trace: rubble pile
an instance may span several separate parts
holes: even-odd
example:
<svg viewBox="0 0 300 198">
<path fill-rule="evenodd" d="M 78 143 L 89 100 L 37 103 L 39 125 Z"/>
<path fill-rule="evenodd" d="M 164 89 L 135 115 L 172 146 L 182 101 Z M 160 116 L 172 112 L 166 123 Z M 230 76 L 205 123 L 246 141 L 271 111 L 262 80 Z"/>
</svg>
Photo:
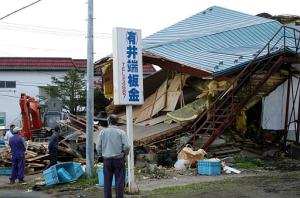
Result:
<svg viewBox="0 0 300 198">
<path fill-rule="evenodd" d="M 49 162 L 48 158 L 49 154 L 47 153 L 47 149 L 48 145 L 45 141 L 44 143 L 34 142 L 28 141 L 27 144 L 27 149 L 25 153 L 25 159 L 26 161 L 25 166 L 25 170 L 26 174 L 34 174 L 40 172 L 47 167 L 47 166 Z M 0 167 L 3 168 L 10 168 L 11 166 L 11 161 L 10 146 L 9 148 L 7 141 L 4 147 L 0 148 Z"/>
<path fill-rule="evenodd" d="M 84 118 L 70 114 L 69 115 L 69 119 L 65 120 L 58 121 L 60 125 L 61 131 L 59 142 L 58 151 L 58 161 L 63 162 L 71 161 L 75 162 L 79 162 L 85 165 L 85 144 L 86 138 L 85 131 L 86 121 Z M 25 160 L 26 158 L 25 168 L 26 174 L 33 174 L 38 173 L 42 171 L 47 167 L 49 163 L 48 144 L 48 138 L 36 139 L 42 142 L 30 141 L 26 141 L 26 145 Z M 0 148 L 0 168 L 11 168 L 11 156 L 10 149 L 7 140 L 4 145 Z M 95 125 L 95 138 L 98 133 L 97 133 L 101 127 Z"/>
</svg>

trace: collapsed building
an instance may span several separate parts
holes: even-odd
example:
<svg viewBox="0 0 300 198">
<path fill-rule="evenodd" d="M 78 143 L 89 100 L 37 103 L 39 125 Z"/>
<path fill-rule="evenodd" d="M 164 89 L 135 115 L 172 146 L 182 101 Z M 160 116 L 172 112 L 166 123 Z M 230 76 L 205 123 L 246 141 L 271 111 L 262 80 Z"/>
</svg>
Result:
<svg viewBox="0 0 300 198">
<path fill-rule="evenodd" d="M 299 126 L 300 120 L 299 107 L 299 86 L 300 82 L 299 69 L 300 59 L 299 55 L 300 31 L 296 23 L 291 27 L 284 25 L 276 20 L 254 16 L 220 7 L 214 6 L 192 16 L 143 39 L 143 65 L 156 65 L 162 69 L 144 78 L 144 95 L 145 101 L 143 105 L 134 107 L 133 111 L 134 125 L 134 147 L 157 145 L 166 148 L 169 144 L 177 146 L 177 150 L 187 143 L 206 149 L 226 130 L 231 127 L 245 138 L 246 131 L 249 136 L 261 129 L 277 131 L 276 137 L 283 139 L 283 147 L 287 145 L 288 139 L 299 143 Z M 95 62 L 95 70 L 102 73 L 104 95 L 109 98 L 113 98 L 113 78 L 112 56 L 107 56 Z M 124 108 L 112 105 L 106 111 L 117 113 L 124 124 L 126 119 Z"/>
</svg>

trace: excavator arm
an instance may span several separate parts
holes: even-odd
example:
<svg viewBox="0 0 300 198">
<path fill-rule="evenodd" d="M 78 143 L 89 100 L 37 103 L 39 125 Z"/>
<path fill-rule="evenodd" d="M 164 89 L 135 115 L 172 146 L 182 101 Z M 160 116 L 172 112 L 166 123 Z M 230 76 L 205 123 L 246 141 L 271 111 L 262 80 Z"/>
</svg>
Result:
<svg viewBox="0 0 300 198">
<path fill-rule="evenodd" d="M 41 130 L 43 125 L 42 123 L 40 111 L 40 107 L 38 103 L 34 98 L 35 97 L 28 96 L 24 93 L 22 93 L 21 96 L 20 100 L 20 104 L 22 119 L 23 127 L 21 132 L 21 136 L 22 136 L 28 140 L 32 140 L 32 132 L 37 130 Z"/>
</svg>

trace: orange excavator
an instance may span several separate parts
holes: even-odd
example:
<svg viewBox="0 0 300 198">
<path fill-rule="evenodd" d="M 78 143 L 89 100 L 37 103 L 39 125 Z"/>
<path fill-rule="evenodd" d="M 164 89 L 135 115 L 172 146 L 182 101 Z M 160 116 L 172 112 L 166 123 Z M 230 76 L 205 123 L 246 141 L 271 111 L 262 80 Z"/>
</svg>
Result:
<svg viewBox="0 0 300 198">
<path fill-rule="evenodd" d="M 41 118 L 40 108 L 39 104 L 35 99 L 34 97 L 28 96 L 24 93 L 22 93 L 21 96 L 20 100 L 20 104 L 22 119 L 23 127 L 21 132 L 21 136 L 28 140 L 32 140 L 32 133 L 41 131 L 43 126 Z"/>
</svg>

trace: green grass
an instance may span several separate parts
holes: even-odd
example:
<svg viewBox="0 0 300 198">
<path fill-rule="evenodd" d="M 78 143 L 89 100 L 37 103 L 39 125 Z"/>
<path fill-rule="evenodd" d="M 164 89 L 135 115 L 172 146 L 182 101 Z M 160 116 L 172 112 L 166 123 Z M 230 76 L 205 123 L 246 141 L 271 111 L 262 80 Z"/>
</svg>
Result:
<svg viewBox="0 0 300 198">
<path fill-rule="evenodd" d="M 188 197 L 185 195 L 194 195 L 208 192 L 217 190 L 222 191 L 228 191 L 228 189 L 230 189 L 234 188 L 235 182 L 239 183 L 244 182 L 243 180 L 235 179 L 228 178 L 221 181 L 207 182 L 203 182 L 192 184 L 180 186 L 169 187 L 156 189 L 152 191 L 145 195 L 145 197 L 150 198 L 171 197 Z"/>
<path fill-rule="evenodd" d="M 192 192 L 198 190 L 203 190 L 208 189 L 208 184 L 200 183 L 202 184 L 195 184 L 180 186 L 170 187 L 164 188 L 160 188 L 152 191 L 155 193 L 168 194 L 180 193 L 185 192 Z"/>
<path fill-rule="evenodd" d="M 262 161 L 259 159 L 251 157 L 241 156 L 237 156 L 233 159 L 235 159 L 235 162 L 233 167 L 238 169 L 251 170 L 255 170 L 260 169 L 263 165 Z"/>
<path fill-rule="evenodd" d="M 88 187 L 95 186 L 98 182 L 98 178 L 96 174 L 93 174 L 92 177 L 89 177 L 85 174 L 82 176 L 77 180 L 73 183 L 67 184 L 70 185 L 71 185 L 75 187 L 77 186 L 80 187 Z"/>
<path fill-rule="evenodd" d="M 238 169 L 251 170 L 255 170 L 259 168 L 260 167 L 256 166 L 258 165 L 252 162 L 243 162 L 239 163 L 235 163 L 234 166 L 234 167 Z"/>
<path fill-rule="evenodd" d="M 81 189 L 93 187 L 98 183 L 98 176 L 96 172 L 96 169 L 94 169 L 92 173 L 92 176 L 90 177 L 87 176 L 85 172 L 79 179 L 78 179 L 72 182 L 68 183 L 61 184 L 50 186 L 46 186 L 45 189 L 56 189 L 60 191 L 67 190 L 67 189 L 71 190 L 72 189 L 76 190 L 77 189 Z"/>
</svg>

